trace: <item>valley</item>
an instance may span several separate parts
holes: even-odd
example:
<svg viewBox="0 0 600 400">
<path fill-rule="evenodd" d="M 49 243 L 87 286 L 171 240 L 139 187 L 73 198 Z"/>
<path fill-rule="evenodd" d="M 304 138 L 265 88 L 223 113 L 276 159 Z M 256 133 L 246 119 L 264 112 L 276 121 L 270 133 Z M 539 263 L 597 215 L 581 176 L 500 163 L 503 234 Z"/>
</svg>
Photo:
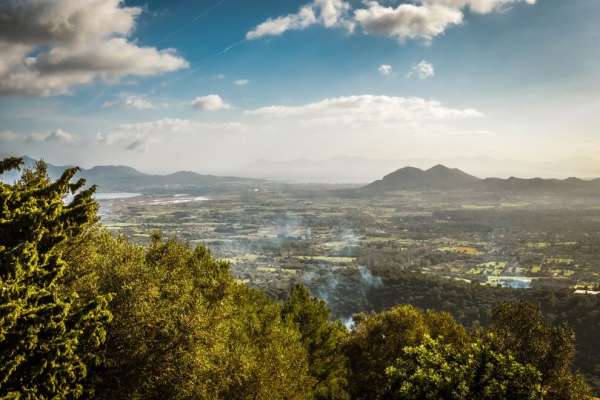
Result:
<svg viewBox="0 0 600 400">
<path fill-rule="evenodd" d="M 264 185 L 234 193 L 199 196 L 187 194 L 149 194 L 126 198 L 100 200 L 103 225 L 144 244 L 153 231 L 161 231 L 165 236 L 182 238 L 191 243 L 207 245 L 218 258 L 229 260 L 238 280 L 263 289 L 276 296 L 282 296 L 293 283 L 304 283 L 317 295 L 327 301 L 338 318 L 349 318 L 353 313 L 372 309 L 364 291 L 383 285 L 401 273 L 416 272 L 482 285 L 527 288 L 592 289 L 600 283 L 600 204 L 592 198 L 566 199 L 560 197 L 518 196 L 501 197 L 488 193 L 425 191 L 407 191 L 373 195 L 316 185 Z"/>
<path fill-rule="evenodd" d="M 239 188 L 238 192 L 212 193 L 201 196 L 190 194 L 151 194 L 100 201 L 103 225 L 140 243 L 149 243 L 151 232 L 160 231 L 164 236 L 181 238 L 193 244 L 205 244 L 217 258 L 228 260 L 237 280 L 267 292 L 271 297 L 284 300 L 293 284 L 303 283 L 313 294 L 326 302 L 333 315 L 349 328 L 354 325 L 354 314 L 362 312 L 378 312 L 402 303 L 448 312 L 467 327 L 488 326 L 494 306 L 501 302 L 525 300 L 540 304 L 548 319 L 567 323 L 575 329 L 578 346 L 575 363 L 596 390 L 600 390 L 596 342 L 599 329 L 597 313 L 600 287 L 600 202 L 598 197 L 567 194 L 501 194 L 493 192 L 435 190 L 371 192 L 358 187 L 340 187 L 333 185 L 291 185 L 263 182 L 255 187 Z"/>
</svg>

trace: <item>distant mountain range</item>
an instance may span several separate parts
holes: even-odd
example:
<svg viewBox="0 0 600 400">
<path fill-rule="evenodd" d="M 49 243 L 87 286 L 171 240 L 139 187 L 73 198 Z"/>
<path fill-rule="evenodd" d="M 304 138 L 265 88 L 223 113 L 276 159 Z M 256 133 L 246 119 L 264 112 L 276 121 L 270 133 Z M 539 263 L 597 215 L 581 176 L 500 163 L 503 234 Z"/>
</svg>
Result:
<svg viewBox="0 0 600 400">
<path fill-rule="evenodd" d="M 459 157 L 445 157 L 441 159 L 411 158 L 406 157 L 383 159 L 355 156 L 341 156 L 325 159 L 302 158 L 283 161 L 277 161 L 261 159 L 240 167 L 234 167 L 225 171 L 226 175 L 249 177 L 291 182 L 338 183 L 366 184 L 402 166 L 408 165 L 419 168 L 426 169 L 435 164 L 449 165 L 482 177 L 497 177 L 506 178 L 513 176 L 531 178 L 535 177 L 564 179 L 573 176 L 584 178 L 591 178 L 600 177 L 600 158 L 572 157 L 557 159 L 550 161 L 542 161 L 503 159 L 498 159 L 487 156 Z"/>
<path fill-rule="evenodd" d="M 213 188 L 225 188 L 230 186 L 249 185 L 257 184 L 262 181 L 256 179 L 207 175 L 200 174 L 188 171 L 181 171 L 165 175 L 146 174 L 127 166 L 97 166 L 89 169 L 82 169 L 76 177 L 86 179 L 87 183 L 97 185 L 100 192 L 116 192 L 120 191 L 131 192 L 147 192 L 164 191 L 195 190 Z M 58 178 L 68 166 L 47 165 L 48 176 L 52 179 Z M 11 171 L 0 176 L 1 181 L 13 182 L 20 177 L 20 171 Z M 34 168 L 37 161 L 30 157 L 24 156 L 24 168 L 29 169 Z"/>
<path fill-rule="evenodd" d="M 442 165 L 438 165 L 426 170 L 410 167 L 402 168 L 362 188 L 366 192 L 416 191 L 437 190 L 437 191 L 468 190 L 483 192 L 492 192 L 533 194 L 544 193 L 579 193 L 600 194 L 600 179 L 583 180 L 578 178 L 556 179 L 544 179 L 538 178 L 526 179 L 511 177 L 506 179 L 496 178 L 488 178 L 482 179 L 466 173 L 456 168 L 452 169 Z"/>
<path fill-rule="evenodd" d="M 449 168 L 440 164 L 428 169 L 421 169 L 413 167 L 403 167 L 359 189 L 364 193 L 382 193 L 398 191 L 444 191 L 467 190 L 484 193 L 543 194 L 585 194 L 600 195 L 600 178 L 587 180 L 577 178 L 557 179 L 532 178 L 528 179 L 511 177 L 506 179 L 500 178 L 480 178 L 469 174 L 457 168 Z M 98 192 L 139 192 L 143 193 L 166 192 L 191 192 L 233 190 L 245 187 L 253 187 L 267 181 L 250 178 L 227 176 L 206 175 L 188 171 L 181 171 L 165 175 L 146 174 L 128 166 L 97 166 L 89 169 L 82 169 L 77 176 L 86 179 L 88 183 L 98 185 Z M 47 164 L 48 174 L 52 179 L 57 179 L 68 166 L 62 166 Z M 21 174 L 17 171 L 11 171 L 0 176 L 0 180 L 13 183 Z M 24 156 L 25 168 L 33 168 L 37 160 Z"/>
</svg>

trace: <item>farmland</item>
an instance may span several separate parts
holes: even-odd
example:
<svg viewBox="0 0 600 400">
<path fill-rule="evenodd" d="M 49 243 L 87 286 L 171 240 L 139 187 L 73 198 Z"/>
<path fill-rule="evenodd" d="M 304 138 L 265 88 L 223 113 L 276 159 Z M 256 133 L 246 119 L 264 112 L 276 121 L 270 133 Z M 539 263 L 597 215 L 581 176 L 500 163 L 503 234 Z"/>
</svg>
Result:
<svg viewBox="0 0 600 400">
<path fill-rule="evenodd" d="M 109 229 L 143 243 L 149 241 L 150 232 L 160 230 L 165 236 L 177 236 L 191 243 L 207 245 L 217 257 L 230 261 L 234 273 L 239 280 L 264 289 L 275 296 L 283 295 L 292 284 L 301 282 L 329 303 L 337 317 L 346 318 L 354 312 L 370 308 L 363 289 L 378 286 L 402 272 L 416 272 L 484 285 L 520 288 L 570 288 L 593 287 L 600 284 L 600 204 L 591 199 L 564 200 L 559 198 L 541 197 L 500 198 L 464 192 L 399 192 L 375 196 L 358 195 L 347 188 L 311 185 L 296 186 L 271 184 L 243 190 L 199 196 L 194 194 L 146 195 L 113 199 L 101 199 L 103 222 Z"/>
</svg>

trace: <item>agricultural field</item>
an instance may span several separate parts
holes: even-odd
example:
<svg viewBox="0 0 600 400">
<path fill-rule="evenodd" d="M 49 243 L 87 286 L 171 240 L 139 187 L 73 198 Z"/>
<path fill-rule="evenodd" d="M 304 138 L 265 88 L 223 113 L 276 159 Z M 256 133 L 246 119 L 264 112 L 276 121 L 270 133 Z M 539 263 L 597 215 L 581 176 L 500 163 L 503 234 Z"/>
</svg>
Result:
<svg viewBox="0 0 600 400">
<path fill-rule="evenodd" d="M 488 199 L 470 194 L 400 192 L 387 196 L 357 196 L 344 189 L 282 185 L 234 193 L 200 196 L 185 194 L 128 196 L 115 198 L 106 195 L 100 198 L 103 223 L 110 229 L 143 243 L 149 241 L 149 232 L 159 231 L 168 236 L 178 236 L 194 244 L 206 244 L 218 258 L 227 259 L 239 279 L 278 295 L 284 293 L 293 283 L 304 283 L 325 300 L 340 314 L 361 309 L 361 287 L 384 285 L 387 279 L 401 272 L 420 272 L 478 284 L 519 288 L 546 287 L 592 287 L 600 284 L 600 210 L 595 203 L 565 205 L 558 199 Z"/>
</svg>

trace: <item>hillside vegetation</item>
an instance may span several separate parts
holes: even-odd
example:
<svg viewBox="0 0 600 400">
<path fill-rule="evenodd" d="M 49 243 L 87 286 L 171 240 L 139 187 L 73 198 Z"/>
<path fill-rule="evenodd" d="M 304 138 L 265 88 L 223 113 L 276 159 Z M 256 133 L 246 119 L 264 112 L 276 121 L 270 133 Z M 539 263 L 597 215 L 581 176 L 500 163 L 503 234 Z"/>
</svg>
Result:
<svg viewBox="0 0 600 400">
<path fill-rule="evenodd" d="M 27 172 L 14 184 L 0 183 L 0 399 L 474 399 L 589 399 L 589 391 L 582 377 L 572 370 L 576 342 L 572 330 L 564 324 L 548 324 L 536 306 L 521 302 L 504 303 L 492 311 L 490 328 L 467 329 L 445 312 L 424 311 L 409 305 L 396 305 L 381 312 L 356 315 L 354 328 L 349 331 L 339 322 L 331 319 L 328 307 L 301 286 L 293 287 L 286 300 L 279 303 L 233 279 L 227 263 L 214 259 L 208 249 L 154 234 L 150 246 L 135 245 L 123 237 L 111 235 L 97 224 L 97 206 L 92 197 L 94 187 L 83 191 L 84 181 L 70 182 L 77 170 L 68 168 L 56 182 L 48 180 L 44 164 L 38 164 L 35 170 Z M 19 158 L 0 161 L 0 173 L 17 168 L 22 163 Z M 69 203 L 63 201 L 68 194 L 75 195 Z"/>
</svg>

